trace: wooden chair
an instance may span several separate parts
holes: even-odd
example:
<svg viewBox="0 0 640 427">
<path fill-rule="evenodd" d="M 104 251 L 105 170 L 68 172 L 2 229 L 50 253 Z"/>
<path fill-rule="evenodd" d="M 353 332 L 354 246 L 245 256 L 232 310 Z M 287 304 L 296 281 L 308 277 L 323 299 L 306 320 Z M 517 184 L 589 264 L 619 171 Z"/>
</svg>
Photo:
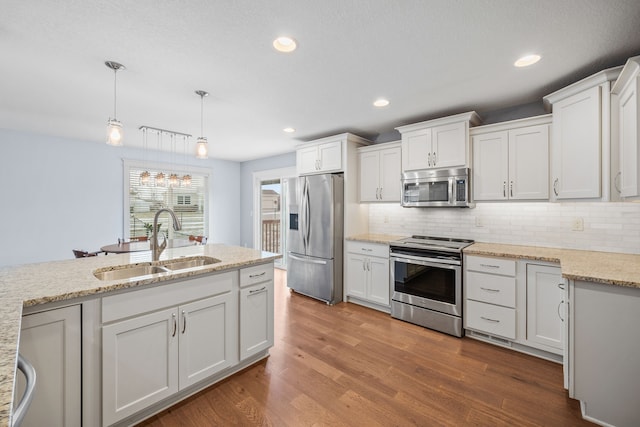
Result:
<svg viewBox="0 0 640 427">
<path fill-rule="evenodd" d="M 80 258 L 96 256 L 100 253 L 101 253 L 101 251 L 93 252 L 89 252 L 81 250 L 72 250 L 74 254 L 75 258 Z"/>
</svg>

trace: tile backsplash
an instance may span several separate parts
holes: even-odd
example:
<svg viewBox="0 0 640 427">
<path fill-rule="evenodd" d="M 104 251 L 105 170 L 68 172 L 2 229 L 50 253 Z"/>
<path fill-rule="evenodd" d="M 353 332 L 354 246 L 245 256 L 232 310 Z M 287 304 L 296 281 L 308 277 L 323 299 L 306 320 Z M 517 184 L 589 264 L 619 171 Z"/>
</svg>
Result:
<svg viewBox="0 0 640 427">
<path fill-rule="evenodd" d="M 402 235 L 415 234 L 473 239 L 477 241 L 615 252 L 640 254 L 640 203 L 605 203 L 601 202 L 549 203 L 511 203 L 477 203 L 475 208 L 468 209 L 452 208 L 403 208 L 396 204 L 371 204 L 369 211 L 369 232 Z M 582 232 L 573 230 L 582 227 Z"/>
</svg>

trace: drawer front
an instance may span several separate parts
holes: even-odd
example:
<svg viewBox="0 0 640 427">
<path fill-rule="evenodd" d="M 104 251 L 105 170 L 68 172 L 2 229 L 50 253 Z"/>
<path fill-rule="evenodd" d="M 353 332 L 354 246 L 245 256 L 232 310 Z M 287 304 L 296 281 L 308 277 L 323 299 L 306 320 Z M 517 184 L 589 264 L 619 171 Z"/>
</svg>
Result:
<svg viewBox="0 0 640 427">
<path fill-rule="evenodd" d="M 485 303 L 468 300 L 466 303 L 466 308 L 465 327 L 510 339 L 516 339 L 516 310 L 511 308 L 507 308 Z"/>
<path fill-rule="evenodd" d="M 378 257 L 389 259 L 389 246 L 382 244 L 369 243 L 357 241 L 346 241 L 346 251 L 350 253 L 361 254 L 361 255 Z"/>
<path fill-rule="evenodd" d="M 246 268 L 240 269 L 240 288 L 249 286 L 269 280 L 273 280 L 274 276 L 274 268 L 273 263 L 264 264 Z"/>
<path fill-rule="evenodd" d="M 468 271 L 466 277 L 466 298 L 512 308 L 516 307 L 516 281 L 515 277 L 508 277 Z"/>
<path fill-rule="evenodd" d="M 187 279 L 164 285 L 160 285 L 150 288 L 122 293 L 102 298 L 102 322 L 104 323 L 149 312 L 224 293 L 230 292 L 233 286 L 238 283 L 237 270 L 219 274 L 196 277 L 192 279 Z"/>
<path fill-rule="evenodd" d="M 516 272 L 516 261 L 510 259 L 487 257 L 467 256 L 465 262 L 465 268 L 468 270 L 487 273 L 496 274 L 507 276 L 515 276 Z"/>
</svg>

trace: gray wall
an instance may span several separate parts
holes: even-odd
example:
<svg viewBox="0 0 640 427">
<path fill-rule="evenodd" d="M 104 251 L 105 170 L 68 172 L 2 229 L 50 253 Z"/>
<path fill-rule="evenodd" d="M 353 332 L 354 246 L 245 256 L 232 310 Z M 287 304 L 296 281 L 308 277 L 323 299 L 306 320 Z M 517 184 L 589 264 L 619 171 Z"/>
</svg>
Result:
<svg viewBox="0 0 640 427">
<path fill-rule="evenodd" d="M 3 189 L 0 205 L 0 266 L 74 258 L 71 249 L 97 250 L 105 244 L 114 243 L 123 235 L 123 159 L 145 160 L 142 150 L 123 147 L 113 147 L 103 144 L 0 129 L 0 181 Z M 210 169 L 210 219 L 209 242 L 219 242 L 238 245 L 240 241 L 240 222 L 237 214 L 240 206 L 240 163 L 214 159 L 199 160 L 192 158 L 187 161 L 192 166 Z M 171 153 L 153 154 L 153 158 L 161 162 L 171 163 Z"/>
<path fill-rule="evenodd" d="M 241 186 L 240 191 L 241 197 L 240 212 L 241 234 L 241 242 L 243 246 L 249 247 L 253 246 L 253 172 L 290 167 L 295 167 L 296 163 L 296 152 L 289 153 L 241 163 L 240 171 L 241 177 Z"/>
</svg>

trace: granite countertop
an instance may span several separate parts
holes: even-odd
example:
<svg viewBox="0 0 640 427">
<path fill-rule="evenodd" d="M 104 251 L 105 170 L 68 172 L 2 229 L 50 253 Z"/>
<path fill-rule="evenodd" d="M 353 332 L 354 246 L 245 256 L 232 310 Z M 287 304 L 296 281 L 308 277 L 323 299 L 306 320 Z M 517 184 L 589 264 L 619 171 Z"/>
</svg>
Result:
<svg viewBox="0 0 640 427">
<path fill-rule="evenodd" d="M 629 254 L 567 249 L 487 243 L 477 242 L 465 248 L 463 253 L 470 255 L 490 256 L 537 260 L 542 261 L 560 263 L 562 276 L 568 279 L 602 283 L 612 285 L 640 288 L 640 254 Z"/>
<path fill-rule="evenodd" d="M 346 238 L 346 240 L 353 241 L 360 241 L 364 242 L 384 244 L 388 244 L 393 241 L 401 239 L 408 236 L 402 236 L 382 234 L 359 234 L 361 235 L 350 236 Z"/>
<path fill-rule="evenodd" d="M 94 295 L 98 297 L 105 293 L 117 290 L 156 284 L 160 282 L 269 262 L 281 257 L 281 255 L 247 248 L 217 244 L 210 244 L 165 250 L 160 261 L 180 257 L 207 256 L 219 259 L 221 262 L 202 267 L 196 271 L 148 276 L 142 280 L 129 279 L 106 281 L 102 281 L 93 276 L 93 271 L 100 268 L 137 263 L 147 263 L 151 261 L 151 251 L 124 254 L 92 257 L 9 267 L 0 269 L 0 328 L 3 332 L 0 336 L 0 427 L 9 426 L 12 404 L 17 352 L 23 307 L 27 307 L 61 301 L 71 300 Z"/>
</svg>

